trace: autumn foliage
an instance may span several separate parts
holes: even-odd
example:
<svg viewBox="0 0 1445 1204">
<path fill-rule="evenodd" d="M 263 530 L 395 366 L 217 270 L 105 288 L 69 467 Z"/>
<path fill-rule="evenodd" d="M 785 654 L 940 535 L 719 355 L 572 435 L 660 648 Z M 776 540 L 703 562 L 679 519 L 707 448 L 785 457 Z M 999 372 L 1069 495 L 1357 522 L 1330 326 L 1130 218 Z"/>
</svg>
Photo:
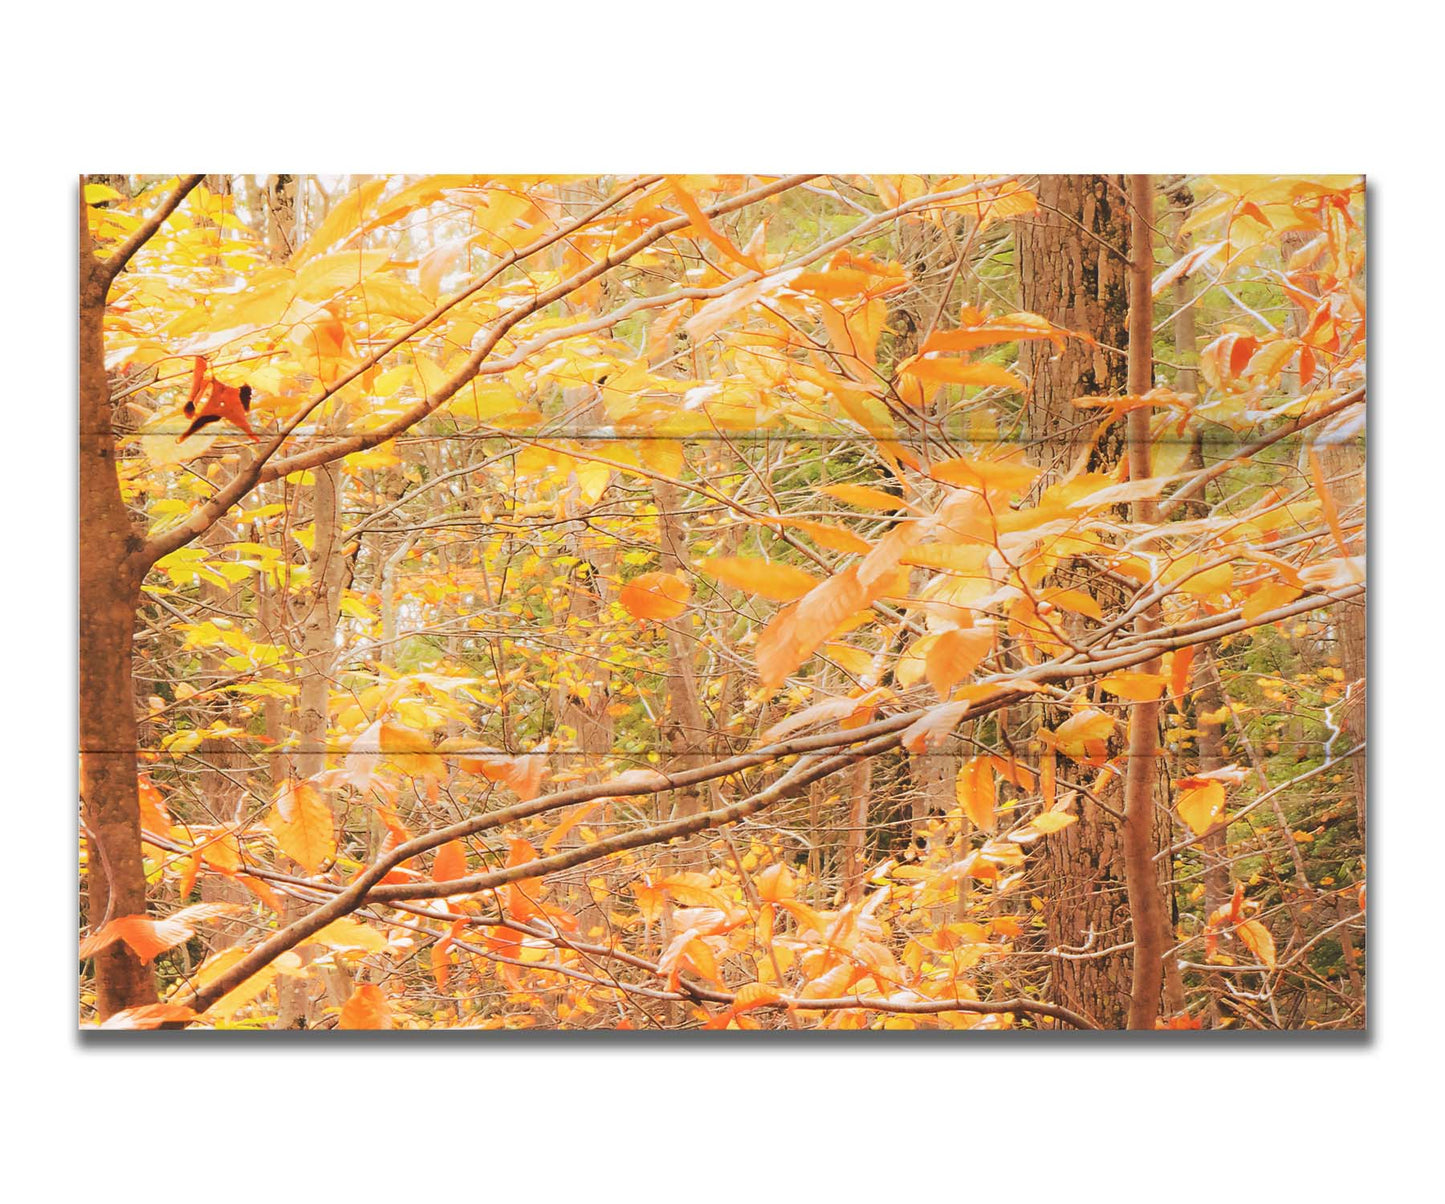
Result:
<svg viewBox="0 0 1445 1204">
<path fill-rule="evenodd" d="M 1157 891 L 1163 956 L 1123 986 L 1157 1029 L 1358 1027 L 1364 1024 L 1363 694 L 1365 334 L 1363 188 L 1358 177 L 1145 178 L 1147 244 L 1109 247 L 1151 286 L 1120 300 L 1154 337 L 1127 346 L 1022 308 L 1015 232 L 1047 217 L 1031 176 L 454 177 L 93 177 L 84 185 L 81 322 L 101 323 L 103 373 L 82 408 L 105 422 L 81 449 L 124 522 L 81 518 L 81 555 L 129 567 L 84 586 L 82 654 L 122 672 L 135 743 L 82 727 L 81 1021 L 110 1028 L 1087 1028 L 1120 1022 L 1059 971 L 1133 956 L 1138 891 Z M 1072 395 L 1045 439 L 1030 366 L 1069 350 L 1143 371 L 1148 387 Z M 1129 783 L 1149 801 L 1150 865 L 1079 880 L 1070 866 L 1113 863 Z M 1077 918 L 1078 895 L 1112 891 L 1121 917 L 1108 932 Z M 1158 752 L 1130 757 L 1143 714 Z"/>
</svg>

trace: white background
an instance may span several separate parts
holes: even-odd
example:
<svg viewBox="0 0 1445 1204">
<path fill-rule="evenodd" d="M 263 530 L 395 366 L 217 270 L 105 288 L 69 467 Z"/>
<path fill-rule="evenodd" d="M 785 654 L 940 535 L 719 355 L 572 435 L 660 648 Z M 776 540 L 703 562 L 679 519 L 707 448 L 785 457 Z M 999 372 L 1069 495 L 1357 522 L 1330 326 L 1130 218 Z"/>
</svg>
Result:
<svg viewBox="0 0 1445 1204">
<path fill-rule="evenodd" d="M 0 642 L 3 992 L 5 1182 L 24 1200 L 460 1199 L 911 1200 L 1160 1200 L 1421 1198 L 1440 1176 L 1426 1166 L 1440 1143 L 1441 723 L 1442 299 L 1439 39 L 1422 28 L 1428 8 L 1381 3 L 885 3 L 565 4 L 173 4 L 27 5 L 7 17 L 0 241 L 4 600 Z M 384 1044 L 167 1039 L 82 1047 L 74 1025 L 75 556 L 74 177 L 82 170 L 183 171 L 238 171 L 1364 171 L 1369 174 L 1371 371 L 1371 1036 L 1368 1042 L 1314 1038 L 856 1041 L 390 1041 Z"/>
</svg>

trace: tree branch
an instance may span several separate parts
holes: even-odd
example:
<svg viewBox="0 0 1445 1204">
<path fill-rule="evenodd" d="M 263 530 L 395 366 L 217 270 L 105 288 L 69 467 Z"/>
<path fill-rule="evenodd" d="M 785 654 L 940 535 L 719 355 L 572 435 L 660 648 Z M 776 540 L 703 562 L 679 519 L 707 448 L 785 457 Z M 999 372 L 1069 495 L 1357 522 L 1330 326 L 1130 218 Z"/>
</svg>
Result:
<svg viewBox="0 0 1445 1204">
<path fill-rule="evenodd" d="M 442 896 L 493 887 L 579 865 L 619 851 L 669 840 L 735 821 L 790 796 L 793 791 L 864 758 L 895 747 L 906 729 L 928 712 L 919 709 L 854 729 L 802 738 L 688 772 L 631 781 L 620 779 L 564 791 L 415 837 L 378 858 L 343 889 L 328 883 L 312 884 L 320 891 L 340 890 L 332 900 L 266 939 L 202 992 L 180 1000 L 200 1012 L 283 953 L 331 923 L 370 902 Z M 419 853 L 511 820 L 594 798 L 664 792 L 739 772 L 739 761 L 766 760 L 856 742 L 858 748 L 818 761 L 802 761 L 767 789 L 735 804 L 581 847 L 564 854 L 442 884 L 397 885 L 373 890 L 392 869 Z M 1212 641 L 1224 635 L 1271 623 L 1365 593 L 1364 585 L 1308 596 L 1260 616 L 1254 622 L 1233 621 L 1178 637 L 1164 635 L 1153 645 L 1105 662 L 1051 662 L 1015 675 L 986 679 L 983 684 L 999 684 L 1000 694 L 973 705 L 968 714 L 972 719 L 1027 697 L 1027 689 L 1009 689 L 1010 685 L 1097 676 L 1149 660 L 1163 650 Z"/>
<path fill-rule="evenodd" d="M 203 181 L 204 174 L 195 174 L 181 178 L 176 188 L 155 212 L 141 224 L 110 258 L 99 262 L 97 268 L 101 281 L 108 291 L 109 286 L 134 256 L 157 232 L 161 226 L 178 207 L 189 193 Z M 84 200 L 84 190 L 82 186 L 82 220 L 88 220 L 87 212 L 88 206 Z"/>
<path fill-rule="evenodd" d="M 272 459 L 291 434 L 325 401 L 435 319 L 429 315 L 404 332 L 301 409 L 243 470 L 178 526 L 147 541 L 143 554 L 148 565 L 188 544 L 216 522 L 256 485 L 332 462 L 393 439 L 441 407 L 476 375 L 482 364 L 504 335 L 523 319 L 591 282 L 665 236 L 692 224 L 686 215 L 658 224 L 628 244 L 537 295 L 496 322 L 465 364 L 436 392 L 391 421 L 374 430 L 279 460 Z M 789 176 L 707 209 L 709 218 L 725 214 L 786 190 L 813 176 Z M 456 304 L 461 296 L 450 299 L 439 311 Z M 482 286 L 472 286 L 466 296 Z M 591 219 L 584 215 L 577 225 Z"/>
</svg>

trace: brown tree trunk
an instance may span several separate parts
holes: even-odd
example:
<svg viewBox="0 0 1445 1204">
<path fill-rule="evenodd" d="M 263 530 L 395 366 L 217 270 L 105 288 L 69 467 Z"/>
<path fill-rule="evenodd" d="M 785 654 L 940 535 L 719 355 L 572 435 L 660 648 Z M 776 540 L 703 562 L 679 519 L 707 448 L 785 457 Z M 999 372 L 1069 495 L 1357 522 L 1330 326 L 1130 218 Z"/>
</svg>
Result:
<svg viewBox="0 0 1445 1204">
<path fill-rule="evenodd" d="M 1133 970 L 1128 1022 L 1129 1029 L 1152 1029 L 1160 1013 L 1163 984 L 1163 957 L 1168 946 L 1169 922 L 1154 858 L 1159 849 L 1155 794 L 1158 771 L 1160 701 L 1133 702 L 1130 711 L 1124 791 L 1125 813 L 1123 840 L 1128 898 L 1134 936 Z M 1132 215 L 1131 239 L 1128 380 L 1129 394 L 1141 395 L 1153 388 L 1151 279 L 1153 272 L 1152 236 L 1153 190 L 1150 175 L 1134 175 L 1128 180 Z M 1137 407 L 1128 416 L 1128 461 L 1131 480 L 1142 480 L 1152 476 L 1152 447 L 1149 410 Z M 1132 503 L 1132 519 L 1136 526 L 1155 525 L 1159 519 L 1157 504 L 1150 498 Z M 1135 631 L 1142 635 L 1158 629 L 1157 615 L 1144 610 L 1135 621 Z M 1162 664 L 1157 656 L 1140 666 L 1143 673 L 1157 674 Z"/>
<path fill-rule="evenodd" d="M 703 744 L 707 731 L 702 711 L 694 660 L 696 649 L 695 622 L 687 611 L 663 623 L 668 647 L 666 730 L 671 753 L 668 768 L 669 773 L 692 768 L 701 763 Z M 687 533 L 680 515 L 682 500 L 678 490 L 671 482 L 658 480 L 653 483 L 654 499 L 659 511 L 660 552 L 659 567 L 663 572 L 677 572 L 687 567 Z M 673 819 L 694 814 L 703 808 L 703 800 L 695 790 L 679 791 L 672 813 Z M 696 856 L 689 855 L 682 859 L 688 863 L 700 861 Z"/>
<path fill-rule="evenodd" d="M 298 781 L 310 779 L 325 771 L 328 744 L 330 684 L 336 655 L 335 639 L 346 560 L 340 545 L 340 470 L 330 463 L 314 469 L 313 506 L 313 550 L 305 615 L 301 623 L 302 678 L 296 719 L 299 745 L 293 761 Z M 307 980 L 283 976 L 280 981 L 277 1029 L 300 1028 L 315 1020 L 323 1003 L 307 992 Z M 344 1003 L 350 992 L 349 975 L 340 967 L 326 972 L 324 994 L 336 1007 Z M 288 898 L 283 922 L 290 922 L 306 912 L 306 905 Z"/>
<path fill-rule="evenodd" d="M 1120 350 L 1128 341 L 1126 276 L 1129 230 L 1123 176 L 1051 175 L 1039 179 L 1040 213 L 1016 227 L 1021 308 L 1095 340 L 1070 339 L 1059 349 L 1043 343 L 1023 343 L 1019 358 L 1031 388 L 1029 416 L 1030 455 L 1045 471 L 1043 483 L 1066 474 L 1082 450 L 1086 431 L 1095 422 L 1070 404 L 1077 396 L 1123 392 L 1127 386 L 1127 364 Z M 1108 1028 L 1126 1025 L 1131 960 L 1127 951 L 1100 953 L 1131 939 L 1118 821 L 1086 798 L 1079 803 L 1080 822 L 1042 841 L 1035 856 L 1047 898 L 1047 946 L 1071 955 L 1053 960 L 1051 998 Z M 1092 456 L 1102 469 L 1118 456 L 1122 439 L 1110 438 Z"/>
<path fill-rule="evenodd" d="M 1016 238 L 1022 307 L 1070 330 L 1091 335 L 1095 343 L 1070 338 L 1059 349 L 1046 342 L 1026 342 L 1020 346 L 1020 364 L 1030 385 L 1029 433 L 1035 458 L 1046 470 L 1045 479 L 1056 479 L 1068 471 L 1096 418 L 1071 406 L 1075 397 L 1122 391 L 1126 386 L 1127 299 L 1126 282 L 1129 230 L 1123 176 L 1052 175 L 1039 178 L 1038 193 L 1041 210 L 1034 218 L 1018 223 Z M 1116 446 L 1101 448 L 1101 457 L 1117 462 Z"/>
<path fill-rule="evenodd" d="M 146 567 L 141 536 L 132 526 L 119 488 L 109 383 L 105 372 L 103 326 L 108 283 L 92 250 L 87 208 L 82 199 L 80 210 L 79 265 L 79 512 L 80 516 L 79 609 L 81 792 L 83 830 L 87 848 L 86 918 L 92 933 L 109 919 L 146 912 L 146 892 L 136 771 L 137 734 L 132 663 L 133 624 Z M 156 1001 L 153 975 L 124 942 L 114 942 L 95 956 L 96 1008 L 101 1020 L 127 1007 Z"/>
</svg>

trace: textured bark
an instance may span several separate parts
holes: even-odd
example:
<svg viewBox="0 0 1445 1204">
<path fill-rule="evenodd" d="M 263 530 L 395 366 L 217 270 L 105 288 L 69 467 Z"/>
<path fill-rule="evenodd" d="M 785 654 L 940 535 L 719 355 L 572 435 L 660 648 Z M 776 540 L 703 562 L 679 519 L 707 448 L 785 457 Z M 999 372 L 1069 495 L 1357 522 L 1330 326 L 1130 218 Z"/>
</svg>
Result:
<svg viewBox="0 0 1445 1204">
<path fill-rule="evenodd" d="M 691 615 L 686 612 L 664 624 L 669 652 L 668 661 L 665 733 L 672 756 L 668 769 L 690 769 L 695 763 L 707 734 L 700 699 L 694 662 L 696 643 Z M 655 502 L 658 508 L 661 546 L 659 565 L 663 572 L 677 572 L 687 567 L 686 532 L 679 516 L 680 498 L 676 487 L 669 482 L 657 481 L 653 485 Z M 699 802 L 695 795 L 683 794 L 675 815 L 688 814 L 697 809 Z"/>
<path fill-rule="evenodd" d="M 204 810 L 213 823 L 238 824 L 244 819 L 246 796 L 242 782 L 251 759 L 229 738 L 206 738 L 197 751 L 202 767 L 197 782 Z M 241 883 L 224 875 L 209 873 L 202 875 L 198 887 L 202 902 L 246 905 L 252 897 Z M 250 923 L 241 917 L 221 916 L 214 921 L 211 948 L 216 951 L 234 945 L 247 931 Z M 237 590 L 203 580 L 200 589 L 200 599 L 221 611 L 237 611 Z M 209 689 L 227 675 L 219 649 L 213 646 L 202 650 L 201 689 Z M 212 700 L 206 709 L 206 722 L 236 726 L 236 716 L 228 695 L 223 694 Z M 219 522 L 207 532 L 202 542 L 213 557 L 234 538 L 227 523 Z"/>
<path fill-rule="evenodd" d="M 328 744 L 330 684 L 336 655 L 335 640 L 341 594 L 346 572 L 346 559 L 340 546 L 341 471 L 332 464 L 314 469 L 315 483 L 312 490 L 314 535 L 309 588 L 300 633 L 302 677 L 296 721 L 299 747 L 293 759 L 298 780 L 307 780 L 325 771 Z M 276 1028 L 297 1028 L 315 1020 L 323 1001 L 307 992 L 308 980 L 282 976 Z M 325 995 L 334 1006 L 344 1003 L 349 994 L 349 976 L 339 968 L 325 975 Z M 289 922 L 307 911 L 306 905 L 288 899 L 284 921 Z"/>
<path fill-rule="evenodd" d="M 295 244 L 297 176 L 288 174 L 273 174 L 265 177 L 261 200 L 261 233 L 272 263 L 284 263 L 291 255 Z M 282 573 L 273 581 L 259 573 L 256 581 L 258 618 L 266 641 L 273 644 L 289 643 L 289 603 L 287 587 L 290 574 Z M 263 723 L 269 750 L 268 761 L 270 779 L 273 790 L 289 779 L 292 771 L 289 755 L 280 748 L 284 738 L 284 707 L 282 698 L 269 697 L 263 700 Z M 283 557 L 291 554 L 290 541 L 283 537 L 280 544 Z M 253 533 L 253 540 L 263 542 L 258 531 Z M 268 487 L 263 485 L 260 492 L 264 501 Z M 276 484 L 284 494 L 285 482 Z"/>
<path fill-rule="evenodd" d="M 899 255 L 908 272 L 911 286 L 890 300 L 887 329 L 893 333 L 892 358 L 896 362 L 916 352 L 930 325 L 939 316 L 947 301 L 946 293 L 955 277 L 954 269 L 960 252 L 955 239 L 948 230 L 930 221 L 905 221 L 899 227 Z"/>
<path fill-rule="evenodd" d="M 86 204 L 80 204 L 79 269 L 79 502 L 81 555 L 79 559 L 80 769 L 83 832 L 87 846 L 86 919 L 92 932 L 110 918 L 145 913 L 147 907 L 136 771 L 137 732 L 132 661 L 133 625 L 145 568 L 140 535 L 132 526 L 119 488 L 109 383 L 105 372 L 103 326 L 108 282 L 93 254 Z M 96 1006 L 100 1019 L 126 1008 L 156 1001 L 153 974 L 123 942 L 115 942 L 95 956 Z"/>
<path fill-rule="evenodd" d="M 846 824 L 845 840 L 842 856 L 842 892 L 845 903 L 856 903 L 862 898 L 866 868 L 866 847 L 872 779 L 872 763 L 864 761 L 854 766 L 847 772 L 847 788 L 845 792 Z"/>
<path fill-rule="evenodd" d="M 1095 340 L 1070 339 L 1060 351 L 1045 343 L 1021 344 L 1020 360 L 1030 383 L 1029 433 L 1031 458 L 1046 469 L 1039 488 L 1067 473 L 1083 453 L 1097 416 L 1082 418 L 1071 401 L 1078 396 L 1125 392 L 1129 385 L 1125 348 L 1128 342 L 1127 258 L 1131 244 L 1125 186 L 1122 176 L 1060 175 L 1041 177 L 1037 192 L 1044 209 L 1017 230 L 1021 307 Z M 1051 996 L 1058 1002 L 1085 1014 L 1102 1027 L 1123 1028 L 1128 1020 L 1132 958 L 1128 950 L 1099 954 L 1132 939 L 1123 847 L 1117 819 L 1088 799 L 1080 800 L 1078 823 L 1041 841 L 1034 855 L 1047 894 L 1046 937 L 1049 948 L 1088 956 L 1053 958 Z M 1116 465 L 1124 450 L 1122 424 L 1099 439 L 1088 456 L 1088 468 L 1103 471 Z M 1168 827 L 1157 814 L 1152 832 L 1156 850 L 1167 847 Z M 1107 613 L 1120 599 L 1100 598 Z M 1156 867 L 1162 888 L 1168 863 Z M 1069 762 L 1062 762 L 1059 771 L 1068 776 Z"/>
<path fill-rule="evenodd" d="M 1195 690 L 1193 704 L 1197 712 L 1193 725 L 1198 729 L 1198 772 L 1205 773 L 1222 768 L 1228 763 L 1221 720 L 1213 717 L 1224 704 L 1210 660 L 1201 658 L 1195 670 Z M 1226 903 L 1230 895 L 1230 877 L 1226 854 L 1226 833 L 1222 830 L 1206 836 L 1201 845 L 1204 868 L 1204 914 L 1207 919 Z M 1224 988 L 1221 974 L 1212 973 L 1207 976 L 1210 990 L 1208 1005 L 1211 1027 L 1218 1027 L 1223 1017 L 1219 1004 Z"/>
<path fill-rule="evenodd" d="M 1035 217 L 1019 223 L 1016 235 L 1022 307 L 1066 328 L 1092 336 L 1094 343 L 1072 338 L 1059 349 L 1044 341 L 1020 344 L 1020 364 L 1030 385 L 1029 432 L 1033 454 L 1052 480 L 1066 473 L 1097 418 L 1070 405 L 1074 397 L 1121 391 L 1126 385 L 1127 298 L 1126 275 L 1129 235 L 1123 176 L 1051 175 L 1039 179 L 1038 196 L 1042 209 Z M 1106 458 L 1117 461 L 1117 441 L 1099 451 Z"/>
<path fill-rule="evenodd" d="M 306 780 L 325 771 L 328 744 L 330 687 L 336 652 L 335 641 L 342 591 L 347 575 L 347 558 L 340 542 L 344 475 L 334 464 L 315 467 L 311 493 L 313 533 L 308 584 L 299 621 L 299 664 L 301 679 L 295 721 L 298 747 L 291 761 L 297 780 Z M 338 967 L 324 974 L 324 990 L 313 996 L 308 979 L 284 976 L 279 979 L 277 1029 L 299 1028 L 314 1022 L 325 1002 L 340 1006 L 350 994 L 350 976 Z M 295 176 L 275 175 L 267 178 L 267 242 L 273 259 L 285 259 L 297 239 Z M 289 922 L 306 911 L 305 905 L 288 898 L 282 922 Z"/>
</svg>

